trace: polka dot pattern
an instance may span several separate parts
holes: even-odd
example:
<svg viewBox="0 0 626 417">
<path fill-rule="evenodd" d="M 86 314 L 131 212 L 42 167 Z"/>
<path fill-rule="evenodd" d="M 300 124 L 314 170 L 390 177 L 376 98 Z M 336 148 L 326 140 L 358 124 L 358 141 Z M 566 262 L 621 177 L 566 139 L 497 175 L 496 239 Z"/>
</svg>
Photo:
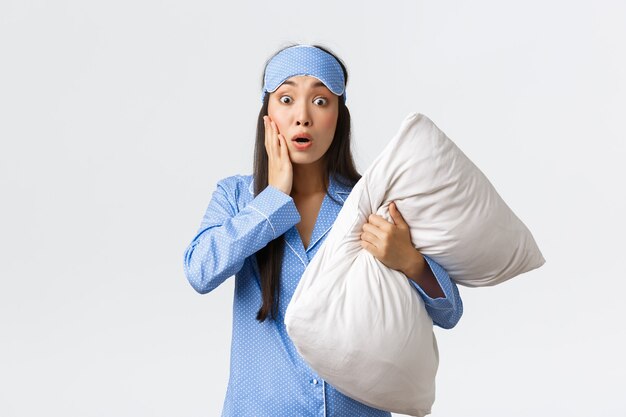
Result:
<svg viewBox="0 0 626 417">
<path fill-rule="evenodd" d="M 324 83 L 326 87 L 336 95 L 341 96 L 345 102 L 346 98 L 344 73 L 338 61 L 331 55 L 320 49 L 310 45 L 297 45 L 283 50 L 273 57 L 267 65 L 265 72 L 264 85 L 261 97 L 262 103 L 266 92 L 274 92 L 284 81 L 293 76 L 300 75 L 306 75 L 314 77 L 318 79 Z"/>
<path fill-rule="evenodd" d="M 390 417 L 391 413 L 373 408 L 343 395 L 313 371 L 298 353 L 287 333 L 284 323 L 286 308 L 306 267 L 325 239 L 351 189 L 330 178 L 328 193 L 324 199 L 307 248 L 305 249 L 296 226 L 302 220 L 292 198 L 276 188 L 269 186 L 254 198 L 252 175 L 234 175 L 219 181 L 197 232 L 184 252 L 184 271 L 191 286 L 201 294 L 209 292 L 231 276 L 235 276 L 230 374 L 222 416 L 249 416 Z M 262 302 L 258 267 L 254 254 L 271 240 L 284 234 L 285 241 L 282 269 L 280 277 L 280 298 L 277 320 L 260 323 L 255 319 Z M 445 294 L 446 298 L 430 299 L 418 285 L 414 284 L 435 324 L 448 328 L 453 327 L 462 313 L 461 302 L 456 285 L 436 262 L 426 258 Z"/>
</svg>

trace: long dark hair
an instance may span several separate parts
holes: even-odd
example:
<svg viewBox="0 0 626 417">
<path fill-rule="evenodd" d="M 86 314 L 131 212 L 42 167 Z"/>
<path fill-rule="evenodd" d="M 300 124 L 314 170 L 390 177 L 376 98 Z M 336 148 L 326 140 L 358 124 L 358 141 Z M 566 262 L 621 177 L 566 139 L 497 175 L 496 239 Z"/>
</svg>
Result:
<svg viewBox="0 0 626 417">
<path fill-rule="evenodd" d="M 338 116 L 336 129 L 332 143 L 323 158 L 325 158 L 326 174 L 324 180 L 325 190 L 328 194 L 329 176 L 346 185 L 353 186 L 361 177 L 355 167 L 350 145 L 351 120 L 349 111 L 342 99 L 339 98 Z M 283 234 L 270 242 L 256 253 L 256 258 L 261 276 L 261 285 L 263 302 L 257 314 L 257 320 L 262 322 L 269 316 L 271 320 L 275 319 L 278 313 L 279 291 L 279 279 L 281 272 L 282 256 L 285 243 Z M 264 96 L 263 104 L 258 116 L 253 170 L 255 197 L 268 186 L 268 158 L 265 146 L 265 129 L 262 117 L 268 114 L 269 93 Z M 317 45 L 312 45 L 332 55 L 340 64 L 344 74 L 345 82 L 348 82 L 348 74 L 344 63 L 333 53 L 327 48 Z M 297 44 L 293 44 L 282 48 L 266 61 L 265 68 L 272 58 L 281 51 Z M 265 74 L 265 69 L 261 81 L 262 87 Z M 330 195 L 330 199 L 336 200 Z"/>
</svg>

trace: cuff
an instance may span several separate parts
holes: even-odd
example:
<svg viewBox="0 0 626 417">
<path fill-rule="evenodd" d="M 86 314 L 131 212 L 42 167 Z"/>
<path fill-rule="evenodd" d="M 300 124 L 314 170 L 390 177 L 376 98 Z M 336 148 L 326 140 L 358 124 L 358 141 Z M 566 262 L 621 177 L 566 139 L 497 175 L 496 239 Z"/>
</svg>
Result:
<svg viewBox="0 0 626 417">
<path fill-rule="evenodd" d="M 265 217 L 272 229 L 274 234 L 274 239 L 282 235 L 294 225 L 301 221 L 301 217 L 294 202 L 293 198 L 275 187 L 269 185 L 246 206 L 255 210 Z"/>
<path fill-rule="evenodd" d="M 422 254 L 422 255 L 431 269 L 439 285 L 442 289 L 444 293 L 444 297 L 431 298 L 417 283 L 410 279 L 409 280 L 410 282 L 417 290 L 426 304 L 433 308 L 440 309 L 449 309 L 452 305 L 452 298 L 453 298 L 451 282 L 450 278 L 446 271 L 438 264 L 427 256 Z"/>
</svg>

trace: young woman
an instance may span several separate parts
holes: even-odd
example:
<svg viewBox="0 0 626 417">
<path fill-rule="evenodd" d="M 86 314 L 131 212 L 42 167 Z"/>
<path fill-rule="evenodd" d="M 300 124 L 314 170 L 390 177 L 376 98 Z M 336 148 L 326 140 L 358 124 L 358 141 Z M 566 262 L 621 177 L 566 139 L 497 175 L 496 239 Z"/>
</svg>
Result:
<svg viewBox="0 0 626 417">
<path fill-rule="evenodd" d="M 350 116 L 346 103 L 345 87 L 348 75 L 344 64 L 326 48 L 315 45 L 292 45 L 277 52 L 267 61 L 263 77 L 262 106 L 258 119 L 253 175 L 235 175 L 219 180 L 197 233 L 184 253 L 184 271 L 189 282 L 198 293 L 208 293 L 230 277 L 235 276 L 230 376 L 222 416 L 392 416 L 389 412 L 375 409 L 345 396 L 317 375 L 298 354 L 286 331 L 283 319 L 288 304 L 306 267 L 323 242 L 353 186 L 361 177 L 355 168 L 350 147 Z M 443 328 L 453 328 L 462 314 L 462 303 L 456 285 L 441 266 L 415 249 L 411 242 L 408 226 L 395 206 L 390 205 L 393 223 L 373 214 L 363 228 L 361 245 L 387 266 L 403 272 L 421 297 L 434 323 Z"/>
</svg>

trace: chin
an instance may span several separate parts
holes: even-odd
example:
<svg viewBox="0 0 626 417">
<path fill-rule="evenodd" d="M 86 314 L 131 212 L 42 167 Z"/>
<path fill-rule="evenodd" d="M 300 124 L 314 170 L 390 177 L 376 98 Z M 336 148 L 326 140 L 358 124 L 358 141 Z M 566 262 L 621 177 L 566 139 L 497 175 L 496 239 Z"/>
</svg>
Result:
<svg viewBox="0 0 626 417">
<path fill-rule="evenodd" d="M 296 157 L 298 158 L 294 158 L 291 160 L 292 164 L 301 165 L 311 164 L 318 161 L 321 158 L 315 157 Z"/>
</svg>

